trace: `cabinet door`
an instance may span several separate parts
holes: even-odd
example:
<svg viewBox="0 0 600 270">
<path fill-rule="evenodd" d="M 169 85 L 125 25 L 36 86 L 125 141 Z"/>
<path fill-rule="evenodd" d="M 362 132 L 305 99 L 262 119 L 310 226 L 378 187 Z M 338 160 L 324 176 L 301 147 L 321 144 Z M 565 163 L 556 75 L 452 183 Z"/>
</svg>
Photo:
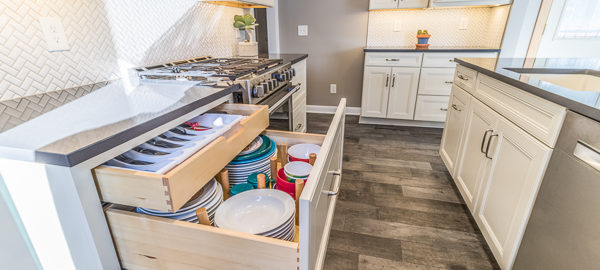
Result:
<svg viewBox="0 0 600 270">
<path fill-rule="evenodd" d="M 460 156 L 460 164 L 456 173 L 455 182 L 465 202 L 471 211 L 474 211 L 475 204 L 477 199 L 478 191 L 486 172 L 486 167 L 488 160 L 485 156 L 485 146 L 498 120 L 499 115 L 482 103 L 473 98 L 471 102 L 470 108 L 467 119 L 465 135 L 463 139 Z"/>
<path fill-rule="evenodd" d="M 463 90 L 456 86 L 453 86 L 450 100 L 448 105 L 448 109 L 445 126 L 443 132 L 440 150 L 440 155 L 451 175 L 455 177 L 455 169 L 459 151 L 462 140 L 464 128 L 471 99 L 471 96 Z"/>
<path fill-rule="evenodd" d="M 393 9 L 397 8 L 398 2 L 398 0 L 370 0 L 369 6 L 369 10 L 380 9 Z"/>
<path fill-rule="evenodd" d="M 387 112 L 387 118 L 412 120 L 414 116 L 415 105 L 416 101 L 419 76 L 420 72 L 420 68 L 404 67 L 394 67 L 392 69 L 391 84 L 389 92 L 389 98 Z"/>
<path fill-rule="evenodd" d="M 387 114 L 388 99 L 389 93 L 389 88 L 391 77 L 391 68 L 387 67 L 364 67 L 364 76 L 361 111 L 361 116 L 370 117 L 376 117 L 385 118 Z"/>
<path fill-rule="evenodd" d="M 502 117 L 488 143 L 491 145 L 488 155 L 491 159 L 489 176 L 481 189 L 481 196 L 478 200 L 474 217 L 502 269 L 511 269 L 521 239 L 537 194 L 538 189 L 551 154 L 552 150 L 536 139 L 518 127 Z"/>
<path fill-rule="evenodd" d="M 398 8 L 426 8 L 428 5 L 428 0 L 399 0 L 398 4 Z"/>
</svg>

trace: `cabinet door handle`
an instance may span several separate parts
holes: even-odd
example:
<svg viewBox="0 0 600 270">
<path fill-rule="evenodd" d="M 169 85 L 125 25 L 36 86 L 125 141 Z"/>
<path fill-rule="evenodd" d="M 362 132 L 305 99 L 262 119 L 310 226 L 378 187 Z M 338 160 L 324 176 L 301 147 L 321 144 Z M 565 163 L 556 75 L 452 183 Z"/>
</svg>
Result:
<svg viewBox="0 0 600 270">
<path fill-rule="evenodd" d="M 448 84 L 452 84 L 454 82 L 452 81 L 445 81 L 444 83 Z"/>
<path fill-rule="evenodd" d="M 490 149 L 491 142 L 493 138 L 493 137 L 497 137 L 500 135 L 496 134 L 492 134 L 489 138 L 485 153 L 486 158 L 490 159 L 494 158 L 489 156 L 488 157 L 488 153 Z"/>
<path fill-rule="evenodd" d="M 452 104 L 452 108 L 455 110 L 460 112 L 461 111 L 463 110 L 461 108 L 460 110 L 456 104 Z"/>
<path fill-rule="evenodd" d="M 468 81 L 468 78 L 465 77 L 461 74 L 457 76 L 458 78 L 463 80 Z"/>
<path fill-rule="evenodd" d="M 489 129 L 485 131 L 481 144 L 481 146 L 480 151 L 485 154 L 487 153 L 484 150 L 485 146 L 485 142 L 488 134 L 489 132 L 493 132 L 493 130 L 491 129 Z"/>
<path fill-rule="evenodd" d="M 440 108 L 440 111 L 448 111 L 448 108 Z"/>
<path fill-rule="evenodd" d="M 300 123 L 296 126 L 295 131 L 299 130 L 302 126 L 302 123 Z"/>
<path fill-rule="evenodd" d="M 401 60 L 393 58 L 392 59 L 388 58 L 387 58 L 386 57 L 385 61 L 391 61 L 396 62 Z"/>
<path fill-rule="evenodd" d="M 395 86 L 395 82 L 396 74 L 393 74 L 392 79 L 392 87 L 394 87 Z"/>
<path fill-rule="evenodd" d="M 389 85 L 389 74 L 387 74 L 386 77 L 386 83 L 385 87 L 388 87 Z"/>
</svg>

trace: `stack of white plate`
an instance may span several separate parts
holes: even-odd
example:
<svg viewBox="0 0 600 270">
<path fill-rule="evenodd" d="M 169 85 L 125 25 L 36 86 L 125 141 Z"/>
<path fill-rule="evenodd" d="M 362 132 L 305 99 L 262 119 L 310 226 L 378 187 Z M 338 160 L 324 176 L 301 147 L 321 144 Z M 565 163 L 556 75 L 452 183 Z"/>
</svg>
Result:
<svg viewBox="0 0 600 270">
<path fill-rule="evenodd" d="M 278 190 L 270 189 L 256 189 L 240 193 L 224 202 L 217 210 L 215 217 L 215 226 L 223 228 L 253 234 L 276 238 L 289 241 L 293 240 L 295 236 L 295 201 L 286 193 Z"/>
<path fill-rule="evenodd" d="M 231 188 L 232 186 L 239 184 L 247 183 L 248 176 L 254 173 L 264 173 L 271 178 L 270 158 L 277 155 L 276 147 L 276 143 L 266 136 L 260 135 L 241 153 L 235 158 L 225 167 L 229 172 L 229 180 Z"/>
<path fill-rule="evenodd" d="M 201 207 L 206 208 L 211 224 L 214 224 L 215 213 L 217 209 L 223 202 L 223 191 L 220 184 L 214 179 L 210 180 L 197 195 L 184 205 L 181 209 L 173 213 L 160 211 L 138 207 L 136 212 L 151 215 L 191 222 L 198 223 L 198 219 L 196 215 L 196 210 Z"/>
</svg>

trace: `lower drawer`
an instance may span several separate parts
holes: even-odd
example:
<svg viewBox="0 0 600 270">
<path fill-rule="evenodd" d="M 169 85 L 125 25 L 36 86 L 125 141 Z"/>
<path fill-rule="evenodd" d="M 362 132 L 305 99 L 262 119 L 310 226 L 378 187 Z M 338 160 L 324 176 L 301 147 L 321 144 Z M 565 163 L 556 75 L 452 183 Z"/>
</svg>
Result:
<svg viewBox="0 0 600 270">
<path fill-rule="evenodd" d="M 344 123 L 345 99 L 343 99 L 326 135 L 299 133 L 280 131 L 268 131 L 264 132 L 279 145 L 283 143 L 290 145 L 301 143 L 312 143 L 321 144 L 321 148 L 299 200 L 299 221 L 295 241 L 288 241 L 238 232 L 230 230 L 136 213 L 135 208 L 130 206 L 112 205 L 106 208 L 105 212 L 122 268 L 131 269 L 269 269 L 275 270 L 296 269 L 306 270 L 322 269 L 330 229 L 332 225 L 337 193 L 341 182 L 342 152 Z"/>
<path fill-rule="evenodd" d="M 448 109 L 449 96 L 425 96 L 419 95 L 417 98 L 414 120 L 429 121 L 444 122 L 446 117 L 446 113 Z"/>
</svg>

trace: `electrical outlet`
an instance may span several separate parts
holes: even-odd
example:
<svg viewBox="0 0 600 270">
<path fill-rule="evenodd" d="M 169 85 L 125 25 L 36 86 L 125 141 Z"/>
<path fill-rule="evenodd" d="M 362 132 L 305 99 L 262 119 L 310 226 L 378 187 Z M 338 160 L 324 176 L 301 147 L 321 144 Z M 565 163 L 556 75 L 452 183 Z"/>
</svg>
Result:
<svg viewBox="0 0 600 270">
<path fill-rule="evenodd" d="M 467 30 L 469 19 L 468 17 L 462 17 L 459 24 L 459 30 Z"/>
<path fill-rule="evenodd" d="M 308 36 L 308 25 L 298 25 L 298 36 Z"/>
<path fill-rule="evenodd" d="M 42 28 L 47 46 L 47 50 L 51 52 L 56 51 L 66 51 L 70 50 L 70 48 L 61 22 L 58 17 L 42 17 L 39 20 Z"/>
<path fill-rule="evenodd" d="M 335 94 L 337 90 L 337 85 L 335 84 L 330 84 L 330 92 L 331 94 Z"/>
<path fill-rule="evenodd" d="M 394 23 L 394 27 L 393 31 L 395 32 L 399 32 L 402 31 L 402 24 L 401 20 L 395 20 Z"/>
</svg>

